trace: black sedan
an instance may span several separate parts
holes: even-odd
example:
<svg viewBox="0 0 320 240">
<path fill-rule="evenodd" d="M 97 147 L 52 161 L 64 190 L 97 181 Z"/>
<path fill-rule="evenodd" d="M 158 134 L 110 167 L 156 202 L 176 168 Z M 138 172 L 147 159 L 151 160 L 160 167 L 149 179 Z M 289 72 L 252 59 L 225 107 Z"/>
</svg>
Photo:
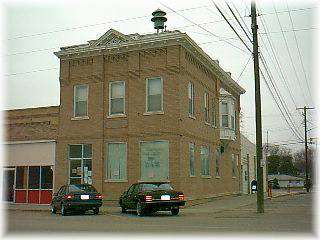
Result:
<svg viewBox="0 0 320 240">
<path fill-rule="evenodd" d="M 122 194 L 119 200 L 119 203 L 123 213 L 130 209 L 136 210 L 138 216 L 141 216 L 145 214 L 152 213 L 158 211 L 171 211 L 172 215 L 177 215 L 179 212 L 179 207 L 185 205 L 184 194 L 181 192 L 173 190 L 173 187 L 169 183 L 165 182 L 142 182 L 140 183 L 136 183 L 130 186 L 128 190 Z"/>
<path fill-rule="evenodd" d="M 55 214 L 59 210 L 61 211 L 61 215 L 66 215 L 72 211 L 76 211 L 80 212 L 84 214 L 88 210 L 93 210 L 94 214 L 99 214 L 99 209 L 102 205 L 102 196 L 92 185 L 86 184 L 75 184 L 73 185 L 65 185 L 61 187 L 57 193 L 53 195 L 53 198 L 51 204 L 51 213 Z"/>
</svg>

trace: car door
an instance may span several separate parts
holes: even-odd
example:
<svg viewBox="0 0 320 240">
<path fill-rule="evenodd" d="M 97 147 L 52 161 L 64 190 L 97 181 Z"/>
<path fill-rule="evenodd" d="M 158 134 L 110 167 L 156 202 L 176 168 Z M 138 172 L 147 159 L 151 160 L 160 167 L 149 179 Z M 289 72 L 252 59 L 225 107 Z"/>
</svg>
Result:
<svg viewBox="0 0 320 240">
<path fill-rule="evenodd" d="M 128 208 L 134 209 L 135 208 L 135 204 L 133 200 L 134 198 L 134 191 L 137 185 L 138 184 L 133 184 L 129 189 L 127 193 L 126 200 Z"/>
</svg>

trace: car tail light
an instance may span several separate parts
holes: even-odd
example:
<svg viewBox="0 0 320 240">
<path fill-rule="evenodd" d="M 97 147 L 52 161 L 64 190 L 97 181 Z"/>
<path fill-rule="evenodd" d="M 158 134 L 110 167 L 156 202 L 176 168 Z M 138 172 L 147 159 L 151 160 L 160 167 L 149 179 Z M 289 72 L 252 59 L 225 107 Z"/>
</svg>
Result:
<svg viewBox="0 0 320 240">
<path fill-rule="evenodd" d="M 179 200 L 184 200 L 185 198 L 184 194 L 179 194 Z"/>
<path fill-rule="evenodd" d="M 145 201 L 148 202 L 152 201 L 152 196 L 148 195 L 145 196 Z"/>
<path fill-rule="evenodd" d="M 64 198 L 68 200 L 70 200 L 74 198 L 74 195 L 72 194 L 67 194 L 67 196 L 66 194 Z"/>
<path fill-rule="evenodd" d="M 96 194 L 95 197 L 95 199 L 102 199 L 104 197 L 100 194 Z"/>
</svg>

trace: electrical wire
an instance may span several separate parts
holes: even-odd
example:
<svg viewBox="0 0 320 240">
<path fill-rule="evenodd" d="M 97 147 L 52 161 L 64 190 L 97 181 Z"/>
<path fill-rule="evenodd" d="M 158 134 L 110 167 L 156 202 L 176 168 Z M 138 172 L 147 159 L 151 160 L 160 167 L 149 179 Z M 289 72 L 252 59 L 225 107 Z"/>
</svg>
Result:
<svg viewBox="0 0 320 240">
<path fill-rule="evenodd" d="M 242 75 L 246 69 L 250 61 L 251 58 L 252 60 L 252 56 L 249 56 L 249 57 L 243 69 L 238 77 L 236 81 L 238 83 L 239 82 Z"/>
</svg>

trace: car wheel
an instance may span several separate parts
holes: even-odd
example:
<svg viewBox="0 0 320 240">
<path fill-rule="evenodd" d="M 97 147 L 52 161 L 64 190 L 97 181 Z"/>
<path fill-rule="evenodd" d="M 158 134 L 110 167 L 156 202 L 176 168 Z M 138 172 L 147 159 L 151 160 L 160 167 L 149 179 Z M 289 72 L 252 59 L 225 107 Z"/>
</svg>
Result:
<svg viewBox="0 0 320 240">
<path fill-rule="evenodd" d="M 124 207 L 121 207 L 121 211 L 122 213 L 126 213 L 127 211 L 128 210 Z"/>
<path fill-rule="evenodd" d="M 99 214 L 99 208 L 94 208 L 93 211 L 95 215 Z"/>
<path fill-rule="evenodd" d="M 51 214 L 56 214 L 56 210 L 57 211 L 55 207 L 52 205 L 51 206 L 50 210 Z"/>
<path fill-rule="evenodd" d="M 144 213 L 140 202 L 138 202 L 136 206 L 137 217 L 138 216 L 143 216 Z"/>
<path fill-rule="evenodd" d="M 62 216 L 66 216 L 67 215 L 67 211 L 65 206 L 63 203 L 61 206 L 61 214 Z"/>
<path fill-rule="evenodd" d="M 179 211 L 179 208 L 176 209 L 176 208 L 172 209 L 171 210 L 172 215 L 178 215 Z"/>
</svg>

